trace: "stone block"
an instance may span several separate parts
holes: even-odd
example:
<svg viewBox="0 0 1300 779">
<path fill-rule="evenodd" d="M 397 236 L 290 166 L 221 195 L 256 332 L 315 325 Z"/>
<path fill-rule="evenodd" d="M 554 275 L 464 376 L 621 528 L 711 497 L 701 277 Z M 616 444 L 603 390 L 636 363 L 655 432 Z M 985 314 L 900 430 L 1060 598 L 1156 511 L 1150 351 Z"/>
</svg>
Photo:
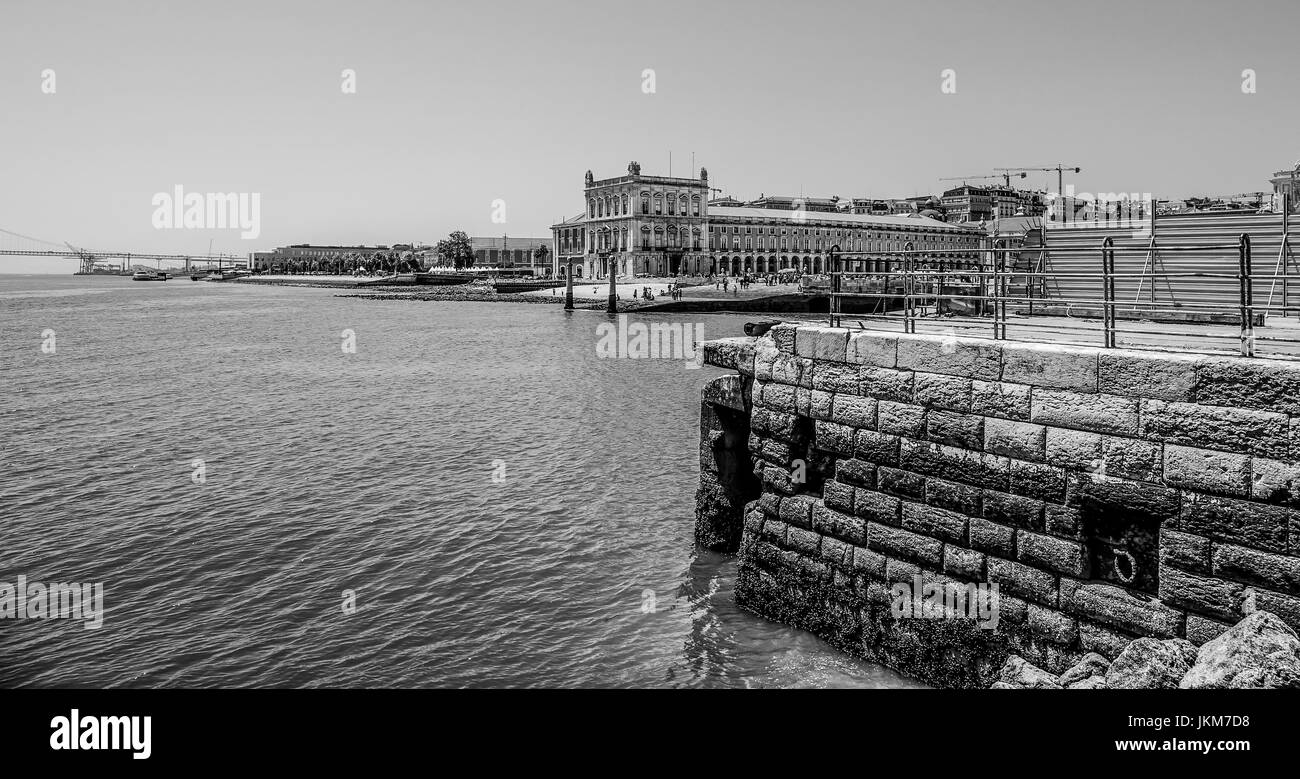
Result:
<svg viewBox="0 0 1300 779">
<path fill-rule="evenodd" d="M 1021 342 L 1005 342 L 1002 352 L 1003 362 L 1001 380 L 1040 387 L 1049 387 L 1094 394 L 1097 390 L 1099 349 L 1056 344 L 1044 344 Z"/>
<path fill-rule="evenodd" d="M 845 362 L 849 330 L 841 328 L 802 326 L 796 330 L 795 352 L 798 356 L 821 361 Z"/>
<path fill-rule="evenodd" d="M 1070 390 L 1035 388 L 1031 397 L 1031 421 L 1041 424 L 1107 434 L 1126 436 L 1136 436 L 1138 429 L 1139 399 L 1108 395 L 1082 393 Z"/>
</svg>

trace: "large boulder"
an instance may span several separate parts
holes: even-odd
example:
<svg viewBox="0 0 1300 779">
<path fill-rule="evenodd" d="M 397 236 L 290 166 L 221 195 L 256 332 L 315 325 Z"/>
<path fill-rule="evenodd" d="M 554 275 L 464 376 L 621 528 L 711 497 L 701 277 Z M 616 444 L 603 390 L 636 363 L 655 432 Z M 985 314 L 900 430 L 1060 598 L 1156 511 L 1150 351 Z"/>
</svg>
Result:
<svg viewBox="0 0 1300 779">
<path fill-rule="evenodd" d="M 1151 638 L 1139 638 L 1129 644 L 1111 664 L 1105 676 L 1106 687 L 1114 689 L 1176 689 L 1190 666 L 1184 649 L 1176 640 L 1162 641 Z"/>
<path fill-rule="evenodd" d="M 1075 682 L 1067 686 L 1067 689 L 1107 689 L 1104 676 L 1096 675 Z"/>
<path fill-rule="evenodd" d="M 1059 678 L 1059 684 L 1064 687 L 1069 688 L 1077 682 L 1096 676 L 1104 677 L 1111 663 L 1103 656 L 1094 652 L 1088 652 L 1079 662 L 1062 674 Z"/>
<path fill-rule="evenodd" d="M 1204 644 L 1199 650 L 1196 661 L 1178 686 L 1185 689 L 1248 687 L 1300 687 L 1300 639 L 1293 630 L 1274 614 L 1264 611 L 1256 611 L 1216 638 Z"/>
<path fill-rule="evenodd" d="M 1021 689 L 1061 689 L 1056 676 L 1033 665 L 1017 655 L 1011 655 L 1007 659 L 999 674 L 999 681 L 1010 687 Z M 1006 687 L 997 687 L 1001 689 Z"/>
</svg>

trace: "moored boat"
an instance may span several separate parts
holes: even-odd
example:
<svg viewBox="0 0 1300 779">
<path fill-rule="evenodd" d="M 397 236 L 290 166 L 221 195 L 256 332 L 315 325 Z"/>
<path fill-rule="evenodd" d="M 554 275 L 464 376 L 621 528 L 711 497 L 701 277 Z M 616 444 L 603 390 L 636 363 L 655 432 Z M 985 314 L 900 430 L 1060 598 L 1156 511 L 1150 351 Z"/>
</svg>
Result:
<svg viewBox="0 0 1300 779">
<path fill-rule="evenodd" d="M 137 270 L 132 276 L 132 281 L 166 281 L 171 279 L 170 275 L 161 271 Z"/>
</svg>

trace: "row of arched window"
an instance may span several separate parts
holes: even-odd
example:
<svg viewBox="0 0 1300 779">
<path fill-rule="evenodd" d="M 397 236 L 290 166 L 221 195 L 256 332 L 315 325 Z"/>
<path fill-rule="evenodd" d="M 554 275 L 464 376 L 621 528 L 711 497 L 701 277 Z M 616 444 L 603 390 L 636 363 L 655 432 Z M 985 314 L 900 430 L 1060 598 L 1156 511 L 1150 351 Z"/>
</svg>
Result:
<svg viewBox="0 0 1300 779">
<path fill-rule="evenodd" d="M 699 217 L 701 213 L 701 197 L 697 195 L 641 192 L 639 196 L 639 213 L 643 215 L 654 215 L 687 216 Z M 625 194 L 589 199 L 588 218 L 602 218 L 608 216 L 629 216 L 629 196 Z"/>
</svg>

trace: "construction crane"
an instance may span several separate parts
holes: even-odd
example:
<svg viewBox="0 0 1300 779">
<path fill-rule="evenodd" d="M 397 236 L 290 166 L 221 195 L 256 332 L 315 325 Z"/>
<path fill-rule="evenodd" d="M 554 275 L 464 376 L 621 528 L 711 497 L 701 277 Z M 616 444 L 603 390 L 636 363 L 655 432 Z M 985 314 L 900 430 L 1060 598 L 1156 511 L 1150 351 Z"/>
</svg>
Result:
<svg viewBox="0 0 1300 779">
<path fill-rule="evenodd" d="M 996 170 L 1007 172 L 1013 172 L 1036 171 L 1049 172 L 1054 171 L 1058 173 L 1058 195 L 1063 196 L 1063 173 L 1067 171 L 1071 171 L 1076 174 L 1081 172 L 1081 167 L 1058 165 L 1054 167 L 1029 167 L 1007 168 L 996 168 Z"/>
<path fill-rule="evenodd" d="M 960 180 L 964 183 L 970 180 L 977 180 L 1003 178 L 1006 187 L 1011 187 L 1011 180 L 1016 174 L 1008 172 L 998 174 L 979 176 L 941 178 L 940 181 L 955 181 Z M 1017 176 L 1022 179 L 1027 177 L 1027 173 L 1021 172 Z M 1001 170 L 1010 170 L 1008 169 L 998 169 Z"/>
</svg>

